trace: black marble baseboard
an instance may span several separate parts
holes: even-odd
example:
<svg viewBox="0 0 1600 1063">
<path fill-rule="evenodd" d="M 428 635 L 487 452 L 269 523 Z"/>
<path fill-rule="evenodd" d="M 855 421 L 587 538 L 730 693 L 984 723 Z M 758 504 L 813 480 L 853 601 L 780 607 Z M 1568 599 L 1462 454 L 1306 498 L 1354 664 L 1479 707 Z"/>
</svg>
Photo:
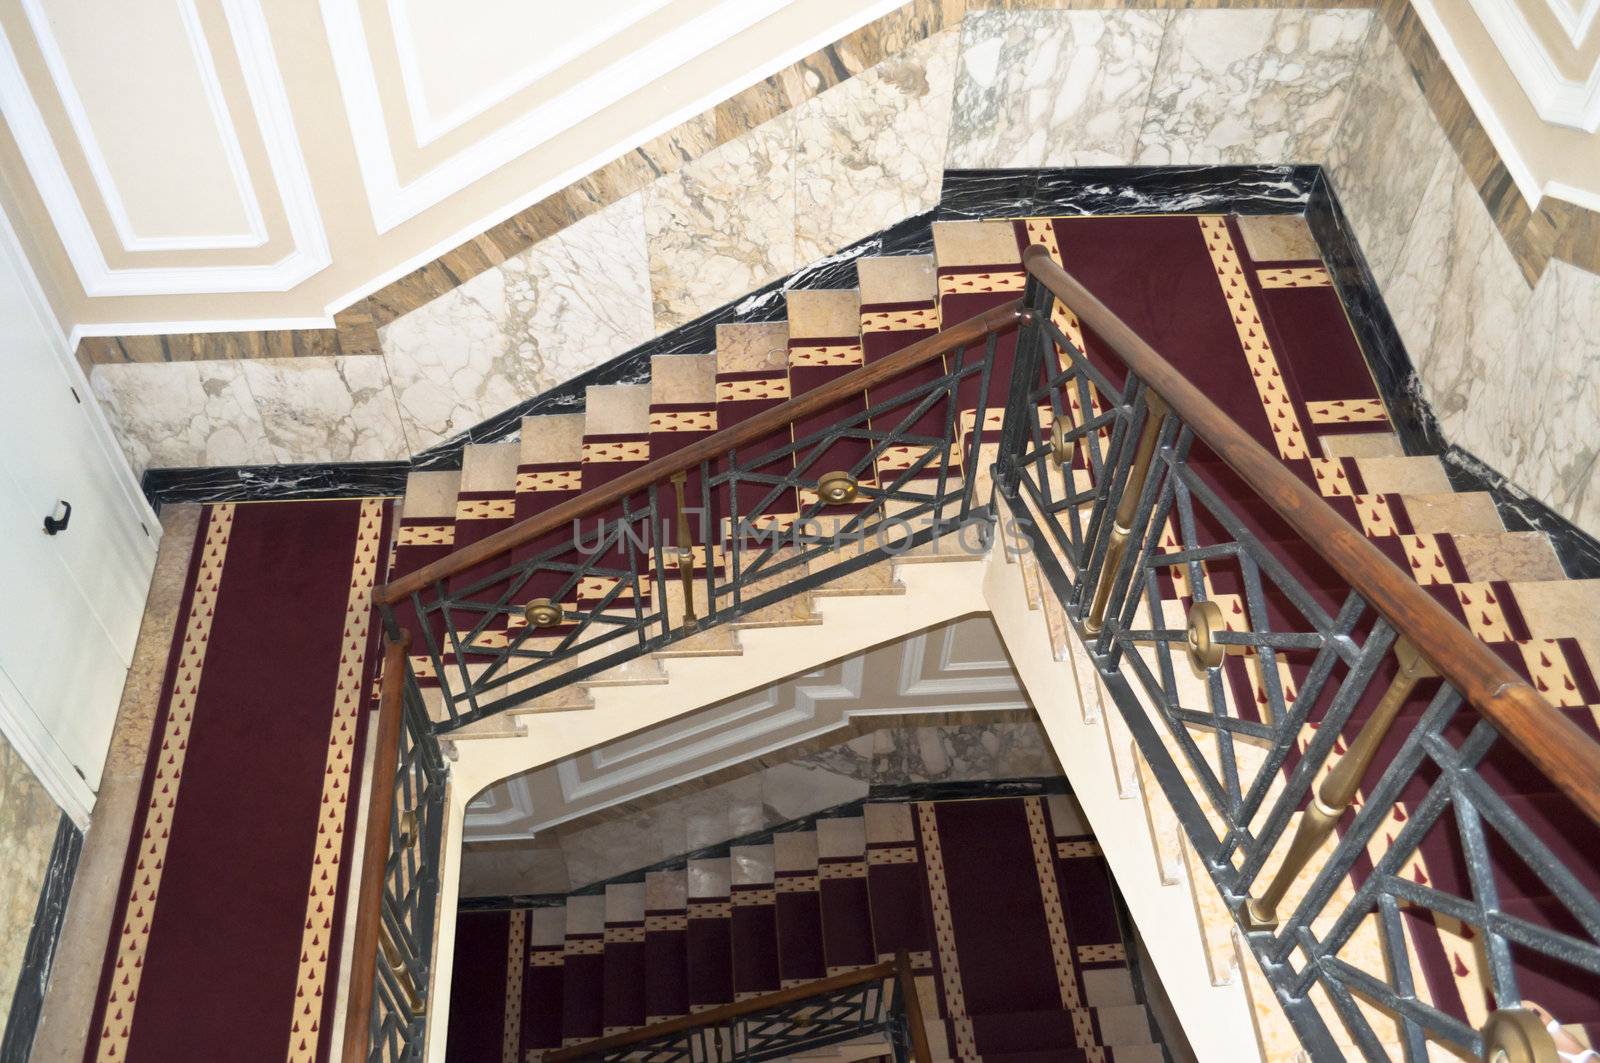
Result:
<svg viewBox="0 0 1600 1063">
<path fill-rule="evenodd" d="M 0 1063 L 27 1063 L 40 1019 L 48 981 L 82 847 L 83 833 L 64 815 L 59 824 L 17 983 L 0 1045 Z"/>
</svg>

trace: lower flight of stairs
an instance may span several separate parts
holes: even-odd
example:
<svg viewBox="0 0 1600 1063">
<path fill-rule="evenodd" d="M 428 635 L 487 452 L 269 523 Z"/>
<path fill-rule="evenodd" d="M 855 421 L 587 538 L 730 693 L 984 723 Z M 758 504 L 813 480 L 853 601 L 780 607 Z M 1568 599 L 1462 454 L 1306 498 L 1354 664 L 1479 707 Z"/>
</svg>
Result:
<svg viewBox="0 0 1600 1063">
<path fill-rule="evenodd" d="M 525 953 L 516 1012 L 520 1058 L 537 1059 L 546 1051 L 869 966 L 905 949 L 911 956 L 935 1059 L 1025 1063 L 1078 1059 L 1149 1063 L 1165 1059 L 1129 971 L 1108 869 L 1075 801 L 1064 793 L 1029 797 L 926 802 L 870 801 L 857 814 L 818 819 L 813 829 L 778 831 L 767 844 L 726 846 L 724 851 L 547 906 L 508 912 L 464 912 L 457 938 L 455 994 L 488 995 L 505 983 L 506 950 L 464 943 L 521 937 Z M 468 1060 L 484 1029 L 453 1006 L 449 1060 Z M 875 1058 L 883 1049 L 859 1043 L 815 1054 L 815 1058 Z"/>
</svg>

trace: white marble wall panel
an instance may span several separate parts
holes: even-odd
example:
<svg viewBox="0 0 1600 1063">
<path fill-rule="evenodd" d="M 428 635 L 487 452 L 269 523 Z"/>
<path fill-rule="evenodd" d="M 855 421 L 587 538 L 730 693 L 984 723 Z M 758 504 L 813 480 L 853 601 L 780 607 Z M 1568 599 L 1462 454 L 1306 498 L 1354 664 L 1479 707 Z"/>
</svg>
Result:
<svg viewBox="0 0 1600 1063">
<path fill-rule="evenodd" d="M 1600 277 L 1560 261 L 1549 263 L 1500 356 L 1479 367 L 1482 377 L 1448 427 L 1452 438 L 1495 469 L 1590 533 L 1600 536 Z"/>
<path fill-rule="evenodd" d="M 1320 162 L 1326 157 L 1373 19 L 1371 10 L 1215 10 L 1178 11 L 1170 21 L 1141 134 L 1137 162 L 1152 165 L 1276 162 Z"/>
<path fill-rule="evenodd" d="M 1133 160 L 1164 36 L 1173 16 L 1171 11 L 1062 11 L 990 10 L 968 14 L 961 29 L 961 50 L 948 157 L 953 168 L 1123 165 Z"/>
<path fill-rule="evenodd" d="M 959 31 L 941 32 L 808 101 L 796 110 L 795 235 L 797 262 L 806 263 L 937 204 L 941 187 Z"/>
<path fill-rule="evenodd" d="M 203 361 L 197 362 L 107 364 L 95 367 L 91 380 L 93 390 L 106 411 L 123 450 L 137 475 L 152 467 L 228 466 L 278 463 L 279 453 L 268 437 L 240 361 Z"/>
<path fill-rule="evenodd" d="M 1373 27 L 1368 54 L 1352 84 L 1348 105 L 1329 154 L 1328 169 L 1337 195 L 1354 228 L 1365 256 L 1381 288 L 1393 278 L 1398 257 L 1438 160 L 1453 151 L 1388 29 L 1380 22 Z"/>
<path fill-rule="evenodd" d="M 1386 292 L 1390 308 L 1418 374 L 1423 394 L 1439 417 L 1447 437 L 1483 454 L 1475 444 L 1471 426 L 1482 423 L 1482 410 L 1494 391 L 1515 383 L 1527 368 L 1519 326 L 1532 294 L 1475 189 L 1451 153 L 1439 159 L 1397 263 L 1395 275 Z"/>
<path fill-rule="evenodd" d="M 422 450 L 633 347 L 653 335 L 644 222 L 644 195 L 634 194 L 595 213 L 380 330 L 380 337 L 410 447 Z"/>
<path fill-rule="evenodd" d="M 241 362 L 248 387 L 256 403 L 264 432 L 282 463 L 335 462 L 402 459 L 410 452 L 384 359 L 368 356 L 328 356 L 296 358 L 248 360 Z"/>
<path fill-rule="evenodd" d="M 668 330 L 796 269 L 794 195 L 794 112 L 763 124 L 652 184 L 642 195 L 656 330 Z"/>
</svg>

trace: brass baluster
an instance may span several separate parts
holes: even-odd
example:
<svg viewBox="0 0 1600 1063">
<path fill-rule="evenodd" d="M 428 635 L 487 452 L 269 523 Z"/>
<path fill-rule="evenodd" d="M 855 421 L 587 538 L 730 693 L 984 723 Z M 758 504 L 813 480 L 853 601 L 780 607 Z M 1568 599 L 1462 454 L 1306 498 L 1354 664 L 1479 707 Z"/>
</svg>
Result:
<svg viewBox="0 0 1600 1063">
<path fill-rule="evenodd" d="M 684 620 L 687 625 L 696 621 L 693 580 L 693 554 L 686 500 L 686 472 L 680 471 L 671 477 L 676 499 L 676 536 L 678 544 L 676 559 L 684 596 Z"/>
<path fill-rule="evenodd" d="M 1085 626 L 1087 632 L 1094 634 L 1101 630 L 1116 573 L 1123 559 L 1132 531 L 1132 520 L 1150 470 L 1162 425 L 1168 412 L 1165 404 L 1151 391 L 1147 391 L 1147 410 L 1130 471 L 1116 510 L 1110 539 Z"/>
<path fill-rule="evenodd" d="M 415 1018 L 423 1018 L 426 1013 L 426 1003 L 414 983 L 412 973 L 398 945 L 394 940 L 387 924 L 380 924 L 379 943 L 386 964 L 400 986 L 406 998 L 407 1007 Z"/>
<path fill-rule="evenodd" d="M 1262 896 L 1247 902 L 1247 926 L 1253 930 L 1270 930 L 1278 924 L 1277 906 L 1312 856 L 1320 849 L 1356 795 L 1359 784 L 1404 703 L 1420 680 L 1438 674 L 1404 637 L 1397 640 L 1393 650 L 1401 667 L 1375 709 L 1362 726 L 1343 757 L 1326 776 L 1301 817 L 1284 860 Z"/>
<path fill-rule="evenodd" d="M 1499 1009 L 1491 1013 L 1483 1029 L 1484 1048 L 1483 1063 L 1558 1063 L 1559 1059 L 1555 1037 L 1548 1030 L 1543 1017 L 1527 1007 Z M 1581 1053 L 1581 1046 L 1573 1044 L 1572 1055 Z"/>
</svg>

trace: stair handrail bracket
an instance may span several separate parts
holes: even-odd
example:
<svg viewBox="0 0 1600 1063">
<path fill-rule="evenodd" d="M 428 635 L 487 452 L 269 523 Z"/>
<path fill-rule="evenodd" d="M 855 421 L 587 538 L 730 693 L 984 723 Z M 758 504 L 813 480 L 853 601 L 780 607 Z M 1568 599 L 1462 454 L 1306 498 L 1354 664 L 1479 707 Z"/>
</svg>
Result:
<svg viewBox="0 0 1600 1063">
<path fill-rule="evenodd" d="M 1025 313 L 995 471 L 997 505 L 1010 514 L 1094 664 L 1096 673 L 1311 1057 L 1388 1060 L 1395 1045 L 1407 1060 L 1425 1058 L 1430 1040 L 1481 1058 L 1513 1032 L 1544 1060 L 1547 1016 L 1522 996 L 1520 956 L 1551 957 L 1586 977 L 1600 976 L 1600 900 L 1479 769 L 1521 756 L 1576 815 L 1600 822 L 1600 747 L 1330 506 L 1287 463 L 1252 437 L 1055 260 L 1051 250 L 1036 245 L 1025 250 Z M 1478 937 L 1492 1015 L 1481 1027 L 1427 995 L 1406 936 L 1438 915 Z M 1506 913 L 1495 861 L 1512 850 L 1580 933 Z M 1465 886 L 1447 888 L 1413 874 L 1423 844 L 1443 838 L 1465 866 Z M 1383 956 L 1375 970 L 1345 951 L 1358 929 L 1375 925 Z M 1306 586 L 1295 571 L 1308 552 L 1349 591 Z M 1332 1017 L 1316 1005 L 1311 990 L 1321 989 Z"/>
<path fill-rule="evenodd" d="M 966 523 L 989 520 L 988 500 L 976 491 L 982 433 L 961 406 L 990 391 L 996 344 L 1022 321 L 1021 300 L 1014 300 L 861 366 L 397 577 L 374 593 L 387 633 L 412 635 L 410 665 L 427 686 L 437 732 L 441 734 L 541 697 L 629 660 L 926 543 Z"/>
</svg>

